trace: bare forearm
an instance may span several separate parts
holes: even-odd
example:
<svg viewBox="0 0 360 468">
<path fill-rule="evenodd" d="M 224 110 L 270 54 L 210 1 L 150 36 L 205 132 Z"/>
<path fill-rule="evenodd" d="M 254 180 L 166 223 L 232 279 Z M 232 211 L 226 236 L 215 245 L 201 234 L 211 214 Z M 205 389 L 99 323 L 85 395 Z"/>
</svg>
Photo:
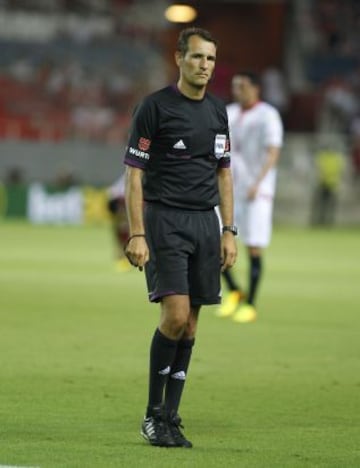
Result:
<svg viewBox="0 0 360 468">
<path fill-rule="evenodd" d="M 126 171 L 125 194 L 125 199 L 130 236 L 136 234 L 141 234 L 145 232 L 144 228 L 143 211 L 143 195 L 142 182 L 143 170 L 136 168 L 127 166 Z"/>
<path fill-rule="evenodd" d="M 218 169 L 218 183 L 220 199 L 219 207 L 223 226 L 229 226 L 233 225 L 233 188 L 231 170 L 229 169 Z M 231 232 L 225 231 L 221 237 L 221 255 L 222 271 L 234 265 L 237 254 L 237 249 L 234 234 Z"/>
<path fill-rule="evenodd" d="M 277 163 L 279 158 L 280 150 L 278 147 L 273 147 L 273 146 L 268 148 L 266 161 L 260 172 L 256 182 L 258 184 L 260 183 L 271 169 L 276 166 Z"/>
<path fill-rule="evenodd" d="M 218 169 L 218 185 L 219 189 L 220 201 L 219 207 L 222 221 L 223 225 L 233 225 L 233 203 L 234 205 L 233 196 L 233 187 L 231 171 L 230 169 Z"/>
</svg>

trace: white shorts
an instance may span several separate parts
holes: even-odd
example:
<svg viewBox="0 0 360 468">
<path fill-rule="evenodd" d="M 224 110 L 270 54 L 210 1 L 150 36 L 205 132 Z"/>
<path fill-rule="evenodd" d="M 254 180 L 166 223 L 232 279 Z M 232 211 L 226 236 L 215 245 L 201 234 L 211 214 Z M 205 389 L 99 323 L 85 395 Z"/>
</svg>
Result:
<svg viewBox="0 0 360 468">
<path fill-rule="evenodd" d="M 271 196 L 259 195 L 253 201 L 241 200 L 235 200 L 235 219 L 239 229 L 239 234 L 245 246 L 256 247 L 266 247 L 270 244 L 272 229 L 273 199 Z"/>
</svg>

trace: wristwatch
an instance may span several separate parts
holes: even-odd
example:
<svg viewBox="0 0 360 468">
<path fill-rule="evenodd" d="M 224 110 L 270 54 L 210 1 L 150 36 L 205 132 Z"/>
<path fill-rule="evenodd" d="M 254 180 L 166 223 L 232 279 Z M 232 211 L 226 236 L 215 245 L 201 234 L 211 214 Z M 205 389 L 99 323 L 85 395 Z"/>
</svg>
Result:
<svg viewBox="0 0 360 468">
<path fill-rule="evenodd" d="M 222 227 L 222 233 L 226 232 L 227 231 L 231 232 L 235 237 L 238 233 L 238 229 L 237 226 L 233 225 L 226 225 Z"/>
</svg>

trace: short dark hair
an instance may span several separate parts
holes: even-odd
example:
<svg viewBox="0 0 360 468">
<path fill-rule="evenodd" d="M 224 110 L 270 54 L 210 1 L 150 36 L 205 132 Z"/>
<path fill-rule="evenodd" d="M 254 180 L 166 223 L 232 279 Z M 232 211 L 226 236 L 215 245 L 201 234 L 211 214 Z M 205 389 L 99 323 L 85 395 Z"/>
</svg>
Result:
<svg viewBox="0 0 360 468">
<path fill-rule="evenodd" d="M 251 83 L 252 84 L 256 86 L 261 86 L 261 81 L 260 77 L 256 72 L 249 70 L 241 70 L 240 72 L 236 73 L 235 77 L 236 76 L 243 76 L 247 78 L 248 78 Z"/>
<path fill-rule="evenodd" d="M 217 47 L 218 43 L 213 37 L 210 32 L 204 29 L 195 27 L 190 27 L 181 31 L 178 38 L 177 45 L 177 51 L 181 53 L 181 55 L 185 55 L 188 49 L 188 41 L 190 37 L 195 35 L 200 37 L 206 41 L 211 42 Z"/>
</svg>

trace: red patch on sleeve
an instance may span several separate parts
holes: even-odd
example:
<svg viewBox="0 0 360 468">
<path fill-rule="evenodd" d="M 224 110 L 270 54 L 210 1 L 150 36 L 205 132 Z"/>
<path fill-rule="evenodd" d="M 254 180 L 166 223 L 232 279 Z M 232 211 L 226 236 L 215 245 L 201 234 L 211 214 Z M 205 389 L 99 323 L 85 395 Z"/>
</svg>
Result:
<svg viewBox="0 0 360 468">
<path fill-rule="evenodd" d="M 138 142 L 138 148 L 142 151 L 147 151 L 149 149 L 151 142 L 152 141 L 143 137 L 141 137 Z"/>
</svg>

